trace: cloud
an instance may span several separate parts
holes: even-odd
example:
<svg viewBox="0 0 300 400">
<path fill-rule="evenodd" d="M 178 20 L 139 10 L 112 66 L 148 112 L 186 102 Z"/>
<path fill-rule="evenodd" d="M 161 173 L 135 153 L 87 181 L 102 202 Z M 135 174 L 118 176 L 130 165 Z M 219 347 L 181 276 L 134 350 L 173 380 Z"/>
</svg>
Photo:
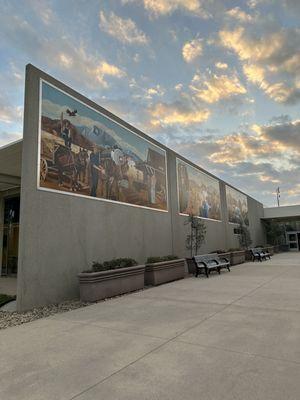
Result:
<svg viewBox="0 0 300 400">
<path fill-rule="evenodd" d="M 10 143 L 18 140 L 22 138 L 22 133 L 18 132 L 12 132 L 0 131 L 0 147 L 1 147 Z"/>
<path fill-rule="evenodd" d="M 244 11 L 239 8 L 241 7 L 236 7 L 226 11 L 226 15 L 241 22 L 251 22 L 253 21 L 253 17 L 249 14 L 248 14 Z"/>
<path fill-rule="evenodd" d="M 218 136 L 214 135 L 177 139 L 174 143 L 171 139 L 172 148 L 221 178 L 269 205 L 273 205 L 275 188 L 280 185 L 282 193 L 282 204 L 292 204 L 299 201 L 300 151 L 300 120 L 292 121 L 286 117 L 279 116 L 272 119 L 279 122 L 267 125 L 255 125 L 247 132 L 234 132 L 230 134 Z"/>
<path fill-rule="evenodd" d="M 233 96 L 244 94 L 247 92 L 244 86 L 240 82 L 236 75 L 231 76 L 225 75 L 212 75 L 206 80 L 201 79 L 196 73 L 189 88 L 195 93 L 196 97 L 207 103 L 214 103 L 219 101 L 223 99 L 227 99 Z"/>
<path fill-rule="evenodd" d="M 249 81 L 259 86 L 269 97 L 277 102 L 283 103 L 292 104 L 296 103 L 300 98 L 300 88 L 294 87 L 290 87 L 286 85 L 282 82 L 272 83 L 268 82 L 265 78 L 265 69 L 259 65 L 253 64 L 244 64 L 243 69 L 244 73 Z"/>
<path fill-rule="evenodd" d="M 132 19 L 125 19 L 118 16 L 115 13 L 111 12 L 107 16 L 102 10 L 99 15 L 100 22 L 99 23 L 100 28 L 106 33 L 123 43 L 128 44 L 139 44 L 141 45 L 146 44 L 150 41 L 145 34 L 140 30 L 137 27 L 135 23 Z"/>
<path fill-rule="evenodd" d="M 4 96 L 0 94 L 0 122 L 7 124 L 12 124 L 21 123 L 23 115 L 23 107 L 21 106 L 14 106 L 8 103 Z"/>
<path fill-rule="evenodd" d="M 163 127 L 176 125 L 179 126 L 187 126 L 191 125 L 200 124 L 208 119 L 210 115 L 210 111 L 206 108 L 202 109 L 197 109 L 187 105 L 183 104 L 179 101 L 174 103 L 163 103 L 161 102 L 156 104 L 151 108 L 149 110 L 150 126 L 155 127 Z"/>
<path fill-rule="evenodd" d="M 215 65 L 216 68 L 221 69 L 227 69 L 228 67 L 229 66 L 225 63 L 220 62 L 216 62 Z"/>
<path fill-rule="evenodd" d="M 207 18 L 211 15 L 204 9 L 204 2 L 200 0 L 122 0 L 123 4 L 134 2 L 143 4 L 145 9 L 150 12 L 151 16 L 156 17 L 167 15 L 173 13 L 174 11 L 181 10 L 188 12 L 203 18 Z"/>
<path fill-rule="evenodd" d="M 189 42 L 185 43 L 182 49 L 182 55 L 184 59 L 187 63 L 191 63 L 192 62 L 201 55 L 202 55 L 203 48 L 202 41 L 201 39 L 194 39 Z"/>
<path fill-rule="evenodd" d="M 291 28 L 289 29 L 281 29 L 278 31 L 254 36 L 248 33 L 244 27 L 239 27 L 231 31 L 223 30 L 219 32 L 220 42 L 226 48 L 235 52 L 242 63 L 244 72 L 248 80 L 257 85 L 272 99 L 277 102 L 289 104 L 296 104 L 300 99 L 300 85 L 297 78 L 300 74 L 300 30 Z"/>
</svg>

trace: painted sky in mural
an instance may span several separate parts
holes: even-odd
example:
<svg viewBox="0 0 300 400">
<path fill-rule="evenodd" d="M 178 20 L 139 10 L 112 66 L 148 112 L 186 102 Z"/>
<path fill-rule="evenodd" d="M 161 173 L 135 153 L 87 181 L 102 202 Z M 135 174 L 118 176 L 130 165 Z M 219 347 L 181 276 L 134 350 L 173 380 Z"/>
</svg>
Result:
<svg viewBox="0 0 300 400">
<path fill-rule="evenodd" d="M 191 166 L 177 158 L 178 195 L 179 197 L 179 212 L 183 214 L 192 214 L 204 218 L 219 220 L 221 219 L 220 204 L 220 195 L 219 182 L 215 179 Z"/>
<path fill-rule="evenodd" d="M 247 196 L 236 190 L 226 185 L 226 195 L 228 214 L 229 222 L 238 224 L 240 223 L 244 224 L 249 225 L 248 213 Z"/>
<path fill-rule="evenodd" d="M 42 82 L 41 124 L 40 145 L 40 173 L 39 186 L 44 188 L 109 200 L 162 210 L 167 210 L 166 154 L 164 150 L 137 135 L 105 116 L 45 82 Z"/>
</svg>

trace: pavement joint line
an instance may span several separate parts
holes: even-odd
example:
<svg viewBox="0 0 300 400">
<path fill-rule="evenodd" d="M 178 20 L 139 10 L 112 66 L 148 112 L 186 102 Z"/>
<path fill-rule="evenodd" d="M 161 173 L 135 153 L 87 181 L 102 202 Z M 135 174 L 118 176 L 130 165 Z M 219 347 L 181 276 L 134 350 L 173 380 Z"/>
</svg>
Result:
<svg viewBox="0 0 300 400">
<path fill-rule="evenodd" d="M 191 342 L 180 339 L 178 339 L 174 342 L 182 343 L 198 347 L 202 347 L 205 348 L 218 350 L 226 352 L 244 355 L 253 357 L 266 359 L 274 361 L 278 361 L 295 364 L 300 367 L 300 361 L 297 361 L 285 359 L 263 355 L 257 353 L 245 352 L 217 346 L 207 345 L 195 343 L 191 343 Z"/>
</svg>

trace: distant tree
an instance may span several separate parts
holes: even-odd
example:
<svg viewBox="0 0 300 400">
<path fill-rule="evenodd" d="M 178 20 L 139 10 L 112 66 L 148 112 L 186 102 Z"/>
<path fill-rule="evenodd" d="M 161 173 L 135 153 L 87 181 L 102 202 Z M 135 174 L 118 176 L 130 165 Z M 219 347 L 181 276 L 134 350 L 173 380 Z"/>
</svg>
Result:
<svg viewBox="0 0 300 400">
<path fill-rule="evenodd" d="M 283 243 L 285 243 L 285 227 L 282 225 L 278 223 L 271 220 L 272 221 L 265 221 L 264 224 L 265 229 L 268 243 L 272 245 L 277 245 Z"/>
<path fill-rule="evenodd" d="M 241 223 L 239 225 L 239 241 L 240 247 L 244 249 L 248 249 L 251 246 L 252 242 L 250 232 L 247 226 Z"/>
<path fill-rule="evenodd" d="M 184 223 L 190 225 L 190 231 L 187 236 L 186 239 L 186 248 L 191 251 L 190 252 L 191 257 L 198 254 L 198 251 L 205 240 L 206 231 L 206 227 L 203 221 L 199 218 L 191 214 L 188 216 L 188 220 Z"/>
</svg>

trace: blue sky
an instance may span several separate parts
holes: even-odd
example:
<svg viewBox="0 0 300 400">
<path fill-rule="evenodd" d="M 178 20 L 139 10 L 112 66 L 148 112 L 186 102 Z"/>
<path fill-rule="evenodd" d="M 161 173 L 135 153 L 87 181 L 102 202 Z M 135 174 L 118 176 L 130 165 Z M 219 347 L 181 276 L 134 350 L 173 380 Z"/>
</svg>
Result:
<svg viewBox="0 0 300 400">
<path fill-rule="evenodd" d="M 268 205 L 276 205 L 275 189 L 280 186 L 282 204 L 300 204 L 300 119 L 299 115 L 300 93 L 300 0 L 260 0 L 238 1 L 204 0 L 104 0 L 74 1 L 28 0 L 24 1 L 0 0 L 0 69 L 0 146 L 21 137 L 25 65 L 29 62 L 44 70 L 186 157 Z"/>
</svg>

